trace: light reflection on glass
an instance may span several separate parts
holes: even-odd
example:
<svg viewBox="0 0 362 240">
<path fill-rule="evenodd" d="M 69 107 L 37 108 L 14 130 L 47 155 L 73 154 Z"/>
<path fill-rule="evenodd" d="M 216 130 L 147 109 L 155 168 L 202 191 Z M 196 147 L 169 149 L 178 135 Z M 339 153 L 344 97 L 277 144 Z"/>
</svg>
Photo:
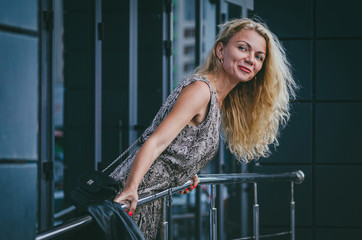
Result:
<svg viewBox="0 0 362 240">
<path fill-rule="evenodd" d="M 53 108 L 54 116 L 54 149 L 54 212 L 56 213 L 62 210 L 66 207 L 64 204 L 64 141 L 63 127 L 64 123 L 64 59 L 64 46 L 63 35 L 64 31 L 63 16 L 63 0 L 55 1 L 53 41 L 53 79 L 54 85 L 53 92 L 54 110 Z"/>
<path fill-rule="evenodd" d="M 174 14 L 173 25 L 174 32 L 173 41 L 173 88 L 175 88 L 179 83 L 193 72 L 195 68 L 195 0 L 173 0 L 173 10 Z"/>
</svg>

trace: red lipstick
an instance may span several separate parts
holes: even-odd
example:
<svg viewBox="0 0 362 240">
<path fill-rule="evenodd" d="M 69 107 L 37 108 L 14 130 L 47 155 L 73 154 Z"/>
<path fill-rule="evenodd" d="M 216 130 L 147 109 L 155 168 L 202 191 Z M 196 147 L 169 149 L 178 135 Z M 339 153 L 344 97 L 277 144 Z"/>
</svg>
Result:
<svg viewBox="0 0 362 240">
<path fill-rule="evenodd" d="M 239 66 L 239 68 L 243 71 L 247 73 L 251 73 L 251 70 L 248 68 L 243 66 Z"/>
</svg>

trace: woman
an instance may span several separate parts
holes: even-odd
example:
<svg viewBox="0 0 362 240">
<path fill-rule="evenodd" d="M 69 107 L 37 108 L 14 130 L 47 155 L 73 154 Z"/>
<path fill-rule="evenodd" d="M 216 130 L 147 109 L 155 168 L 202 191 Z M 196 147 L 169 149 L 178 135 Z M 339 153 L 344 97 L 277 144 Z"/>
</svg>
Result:
<svg viewBox="0 0 362 240">
<path fill-rule="evenodd" d="M 160 200 L 136 209 L 138 197 L 148 195 L 172 187 L 184 184 L 189 179 L 194 180 L 186 194 L 197 186 L 198 180 L 196 175 L 199 170 L 210 161 L 217 151 L 219 142 L 220 126 L 222 126 L 224 136 L 230 150 L 237 158 L 245 162 L 262 157 L 268 156 L 270 144 L 277 144 L 278 127 L 285 124 L 289 117 L 289 101 L 294 95 L 295 84 L 290 72 L 290 68 L 283 49 L 275 36 L 262 24 L 249 19 L 238 19 L 225 23 L 208 57 L 203 65 L 196 70 L 194 75 L 183 81 L 166 100 L 150 126 L 141 136 L 142 146 L 138 148 L 110 174 L 120 183 L 122 192 L 113 200 L 127 205 L 127 211 L 132 215 L 147 239 L 156 239 L 163 204 Z"/>
</svg>

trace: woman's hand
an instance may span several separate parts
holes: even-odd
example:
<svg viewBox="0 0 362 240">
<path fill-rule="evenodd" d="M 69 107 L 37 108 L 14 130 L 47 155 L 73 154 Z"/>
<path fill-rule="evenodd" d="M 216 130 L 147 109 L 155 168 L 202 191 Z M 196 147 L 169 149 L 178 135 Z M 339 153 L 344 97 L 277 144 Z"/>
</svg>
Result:
<svg viewBox="0 0 362 240">
<path fill-rule="evenodd" d="M 180 195 L 181 193 L 181 195 L 190 193 L 192 190 L 196 188 L 200 181 L 197 175 L 195 175 L 191 180 L 192 182 L 190 186 L 190 188 L 188 188 L 179 192 Z"/>
<path fill-rule="evenodd" d="M 124 210 L 127 212 L 128 211 L 129 216 L 133 216 L 132 215 L 136 209 L 137 204 L 138 200 L 138 196 L 137 189 L 130 188 L 126 188 L 118 195 L 117 195 L 113 201 L 117 202 L 121 204 L 124 204 L 128 207 Z"/>
</svg>

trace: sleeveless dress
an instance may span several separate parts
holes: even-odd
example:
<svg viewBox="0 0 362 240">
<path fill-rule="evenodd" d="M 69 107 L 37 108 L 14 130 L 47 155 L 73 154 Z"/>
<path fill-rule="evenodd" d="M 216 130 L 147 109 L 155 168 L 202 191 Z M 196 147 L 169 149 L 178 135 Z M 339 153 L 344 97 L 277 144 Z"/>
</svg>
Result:
<svg viewBox="0 0 362 240">
<path fill-rule="evenodd" d="M 171 111 L 182 89 L 195 81 L 202 81 L 209 85 L 211 95 L 208 114 L 204 121 L 200 124 L 196 126 L 187 125 L 177 136 L 172 142 L 159 156 L 153 163 L 141 182 L 138 189 L 139 199 L 166 189 L 182 185 L 189 180 L 214 157 L 219 147 L 220 125 L 220 113 L 217 102 L 217 96 L 206 77 L 198 75 L 193 75 L 181 82 L 165 101 L 150 125 L 141 136 L 140 140 L 141 144 L 147 140 L 163 120 Z M 133 217 L 146 239 L 156 239 L 158 234 L 162 214 L 163 206 L 162 198 L 142 206 L 137 207 Z M 110 174 L 120 185 L 122 191 L 134 159 L 140 148 L 140 145 Z"/>
</svg>

